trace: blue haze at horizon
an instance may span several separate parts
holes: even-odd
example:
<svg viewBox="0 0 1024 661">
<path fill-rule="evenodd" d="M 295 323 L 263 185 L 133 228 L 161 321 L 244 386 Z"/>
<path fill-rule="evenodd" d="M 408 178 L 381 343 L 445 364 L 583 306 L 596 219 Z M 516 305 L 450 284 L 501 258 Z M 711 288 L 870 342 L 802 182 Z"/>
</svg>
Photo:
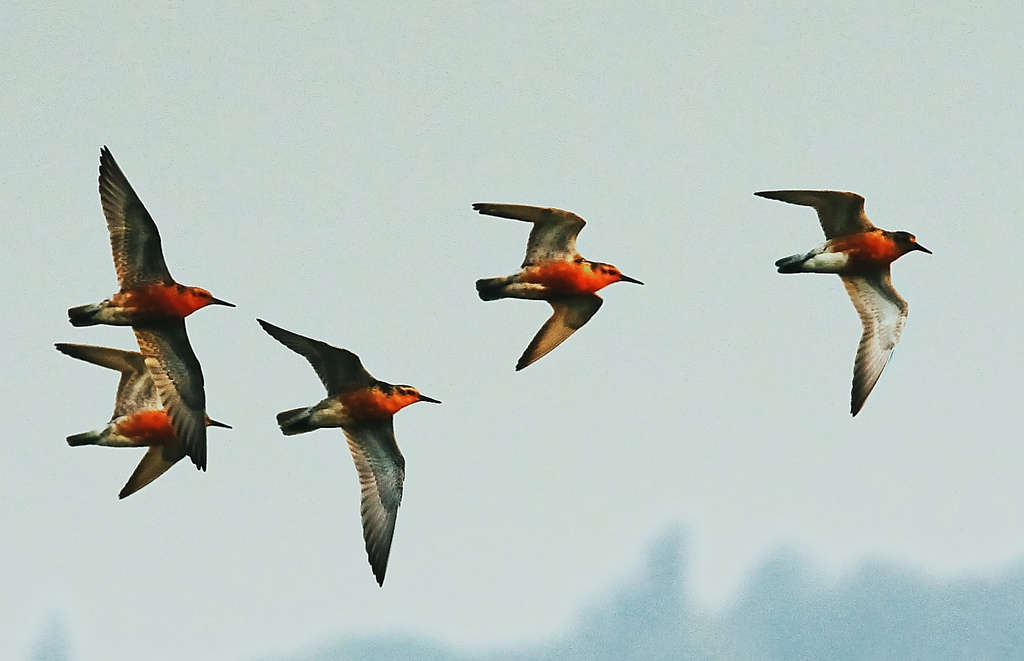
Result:
<svg viewBox="0 0 1024 661">
<path fill-rule="evenodd" d="M 652 544 L 644 567 L 578 614 L 570 627 L 547 640 L 472 652 L 424 636 L 393 634 L 367 635 L 305 645 L 306 650 L 272 657 L 258 656 L 250 661 L 592 661 L 643 659 L 647 661 L 741 659 L 752 661 L 788 661 L 801 658 L 842 661 L 954 661 L 962 659 L 1016 660 L 1024 657 L 1024 560 L 984 575 L 930 577 L 913 568 L 888 561 L 869 561 L 840 577 L 832 576 L 792 549 L 779 549 L 754 571 L 737 597 L 721 611 L 701 609 L 689 589 L 684 535 L 673 530 Z M 75 661 L 74 648 L 59 618 L 54 618 L 30 661 Z"/>
</svg>

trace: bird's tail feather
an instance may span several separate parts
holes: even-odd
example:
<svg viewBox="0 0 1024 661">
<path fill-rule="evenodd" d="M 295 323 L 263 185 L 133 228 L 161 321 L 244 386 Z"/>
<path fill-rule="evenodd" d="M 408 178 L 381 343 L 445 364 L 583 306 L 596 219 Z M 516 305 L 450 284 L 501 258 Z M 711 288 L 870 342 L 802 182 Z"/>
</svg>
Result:
<svg viewBox="0 0 1024 661">
<path fill-rule="evenodd" d="M 89 305 L 84 305 L 71 308 L 68 311 L 69 320 L 72 325 L 78 327 L 95 325 L 99 322 L 95 321 L 95 314 L 100 310 L 99 305 L 91 304 Z"/>
<path fill-rule="evenodd" d="M 289 410 L 277 414 L 277 421 L 281 430 L 284 435 L 294 435 L 312 431 L 317 428 L 310 424 L 310 411 L 308 407 L 302 407 Z"/>
<path fill-rule="evenodd" d="M 100 438 L 100 434 L 94 431 L 90 431 L 73 435 L 66 438 L 67 442 L 71 447 L 86 445 L 96 445 Z"/>
<path fill-rule="evenodd" d="M 509 283 L 510 279 L 507 277 L 496 277 L 476 280 L 476 288 L 480 298 L 485 301 L 494 300 L 503 298 L 504 289 Z"/>
<path fill-rule="evenodd" d="M 777 260 L 775 263 L 779 273 L 797 273 L 803 270 L 801 267 L 808 256 L 805 254 L 796 254 Z"/>
</svg>

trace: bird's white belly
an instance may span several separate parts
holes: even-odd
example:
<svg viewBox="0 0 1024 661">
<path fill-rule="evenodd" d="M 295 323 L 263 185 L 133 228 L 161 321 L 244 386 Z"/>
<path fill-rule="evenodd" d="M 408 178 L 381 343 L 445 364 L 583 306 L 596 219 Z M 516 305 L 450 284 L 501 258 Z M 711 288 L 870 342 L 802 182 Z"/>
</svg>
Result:
<svg viewBox="0 0 1024 661">
<path fill-rule="evenodd" d="M 849 262 L 849 255 L 844 252 L 820 252 L 811 256 L 801 264 L 802 270 L 810 272 L 827 273 L 843 273 Z"/>
</svg>

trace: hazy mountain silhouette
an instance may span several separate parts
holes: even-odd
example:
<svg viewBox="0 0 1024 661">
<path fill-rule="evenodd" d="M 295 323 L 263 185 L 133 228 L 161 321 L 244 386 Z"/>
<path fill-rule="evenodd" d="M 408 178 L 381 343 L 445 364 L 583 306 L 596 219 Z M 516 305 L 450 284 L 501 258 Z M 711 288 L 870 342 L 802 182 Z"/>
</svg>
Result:
<svg viewBox="0 0 1024 661">
<path fill-rule="evenodd" d="M 69 639 L 63 620 L 59 615 L 53 615 L 46 624 L 42 635 L 34 647 L 29 658 L 33 661 L 68 661 L 72 657 Z"/>
<path fill-rule="evenodd" d="M 620 661 L 628 658 L 649 661 L 791 661 L 798 660 L 881 661 L 1024 660 L 1024 561 L 996 573 L 938 579 L 906 566 L 872 561 L 844 578 L 829 580 L 808 560 L 792 552 L 778 552 L 756 569 L 732 604 L 717 612 L 702 610 L 688 598 L 683 534 L 673 531 L 654 544 L 640 577 L 613 591 L 605 601 L 584 610 L 570 630 L 546 642 L 473 654 L 438 641 L 403 635 L 349 637 L 285 657 L 264 658 L 260 661 Z M 30 655 L 31 661 L 66 661 L 73 656 L 63 619 L 52 617 Z"/>
<path fill-rule="evenodd" d="M 312 652 L 267 661 L 587 661 L 619 661 L 625 659 L 719 661 L 737 659 L 760 661 L 822 660 L 863 661 L 1024 660 L 1024 563 L 995 574 L 947 579 L 929 577 L 918 571 L 892 563 L 870 562 L 844 578 L 828 582 L 810 562 L 790 552 L 777 553 L 753 573 L 734 603 L 719 612 L 701 612 L 687 597 L 683 536 L 675 531 L 654 544 L 642 578 L 615 591 L 606 601 L 585 611 L 571 630 L 545 643 L 527 647 L 470 654 L 434 641 L 402 636 L 381 636 L 343 639 Z"/>
</svg>

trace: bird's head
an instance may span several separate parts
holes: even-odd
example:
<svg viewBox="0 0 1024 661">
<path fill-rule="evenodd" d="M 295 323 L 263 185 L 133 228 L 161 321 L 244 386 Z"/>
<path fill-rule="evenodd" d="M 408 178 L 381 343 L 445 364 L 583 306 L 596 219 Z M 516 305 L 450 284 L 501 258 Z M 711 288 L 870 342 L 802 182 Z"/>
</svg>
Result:
<svg viewBox="0 0 1024 661">
<path fill-rule="evenodd" d="M 893 239 L 902 250 L 904 254 L 916 250 L 931 254 L 933 252 L 918 243 L 914 235 L 904 231 L 897 231 L 892 234 Z"/>
<path fill-rule="evenodd" d="M 440 404 L 440 401 L 422 394 L 414 386 L 402 385 L 398 385 L 394 387 L 388 399 L 396 411 L 407 406 L 420 401 Z"/>
<path fill-rule="evenodd" d="M 594 261 L 591 265 L 592 271 L 606 279 L 609 284 L 616 282 L 627 282 L 642 285 L 645 283 L 630 277 L 622 273 L 618 268 L 613 265 Z"/>
</svg>

